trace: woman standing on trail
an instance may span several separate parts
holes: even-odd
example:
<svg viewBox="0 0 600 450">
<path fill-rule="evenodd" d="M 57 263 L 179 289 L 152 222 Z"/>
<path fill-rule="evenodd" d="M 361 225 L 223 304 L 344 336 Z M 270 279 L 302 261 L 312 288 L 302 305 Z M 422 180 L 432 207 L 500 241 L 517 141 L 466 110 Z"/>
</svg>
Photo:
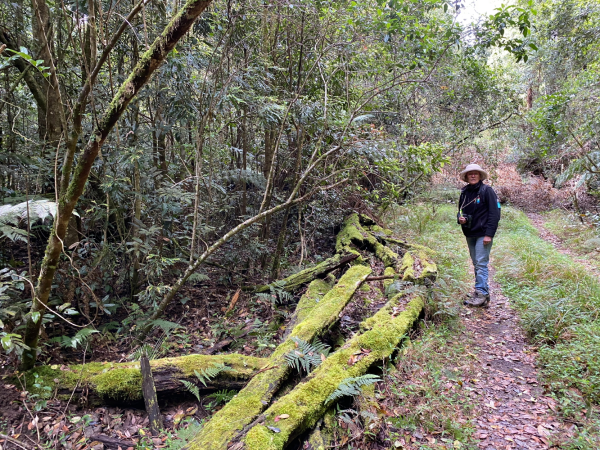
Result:
<svg viewBox="0 0 600 450">
<path fill-rule="evenodd" d="M 459 210 L 457 216 L 458 223 L 462 225 L 462 230 L 466 238 L 475 273 L 475 290 L 464 303 L 470 306 L 487 306 L 490 300 L 490 295 L 488 283 L 488 264 L 493 238 L 496 232 L 500 218 L 500 204 L 494 191 L 489 185 L 484 184 L 483 180 L 488 179 L 488 174 L 477 164 L 469 164 L 460 174 L 460 179 L 468 184 L 462 189 L 458 205 Z"/>
</svg>

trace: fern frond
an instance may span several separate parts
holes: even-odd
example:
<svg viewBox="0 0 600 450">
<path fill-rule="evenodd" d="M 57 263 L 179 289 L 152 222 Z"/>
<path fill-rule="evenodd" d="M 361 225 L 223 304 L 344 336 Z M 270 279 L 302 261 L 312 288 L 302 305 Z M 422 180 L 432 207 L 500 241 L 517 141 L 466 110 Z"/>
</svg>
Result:
<svg viewBox="0 0 600 450">
<path fill-rule="evenodd" d="M 206 275 L 201 273 L 200 273 L 193 273 L 188 279 L 189 282 L 198 282 L 207 281 L 211 279 Z"/>
<path fill-rule="evenodd" d="M 296 369 L 300 375 L 303 371 L 308 374 L 317 366 L 322 362 L 322 359 L 327 357 L 330 347 L 316 339 L 313 343 L 308 343 L 301 339 L 295 337 L 291 339 L 296 343 L 296 349 L 284 355 L 285 359 L 289 367 Z"/>
<path fill-rule="evenodd" d="M 191 393 L 197 398 L 200 403 L 201 400 L 199 390 L 197 386 L 190 382 L 186 380 L 180 380 L 182 379 L 178 380 L 185 386 L 187 390 Z"/>
<path fill-rule="evenodd" d="M 381 378 L 375 375 L 369 374 L 358 377 L 348 378 L 342 381 L 338 387 L 325 401 L 326 404 L 337 400 L 343 397 L 351 396 L 355 396 L 359 394 L 364 386 L 370 385 L 375 383 L 381 381 Z"/>
<path fill-rule="evenodd" d="M 221 390 L 207 396 L 207 397 L 212 398 L 215 400 L 216 404 L 227 403 L 237 394 L 237 392 L 233 390 Z"/>
<path fill-rule="evenodd" d="M 179 328 L 183 328 L 180 324 L 162 319 L 157 319 L 153 321 L 152 320 L 152 325 L 155 326 L 159 327 L 166 333 L 168 333 L 173 330 Z"/>
<path fill-rule="evenodd" d="M 209 382 L 213 379 L 218 375 L 224 372 L 228 372 L 233 370 L 232 368 L 222 363 L 214 363 L 213 365 L 205 369 L 199 370 L 201 371 L 194 370 L 194 372 L 197 377 L 202 384 L 206 387 L 208 382 Z"/>
</svg>

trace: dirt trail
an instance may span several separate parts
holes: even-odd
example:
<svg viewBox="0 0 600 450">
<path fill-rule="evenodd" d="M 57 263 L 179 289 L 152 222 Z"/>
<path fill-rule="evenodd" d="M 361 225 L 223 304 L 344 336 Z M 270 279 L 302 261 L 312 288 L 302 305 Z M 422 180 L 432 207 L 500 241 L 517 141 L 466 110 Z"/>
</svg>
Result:
<svg viewBox="0 0 600 450">
<path fill-rule="evenodd" d="M 573 425 L 562 423 L 557 419 L 555 401 L 546 395 L 538 384 L 535 362 L 536 355 L 535 348 L 528 344 L 518 321 L 518 317 L 497 283 L 491 282 L 492 300 L 490 309 L 478 309 L 464 308 L 461 315 L 468 332 L 476 341 L 475 354 L 478 365 L 478 371 L 470 382 L 478 397 L 472 421 L 473 425 L 476 429 L 475 438 L 479 440 L 478 448 L 487 450 L 522 449 L 548 449 L 553 443 L 569 435 Z"/>
</svg>

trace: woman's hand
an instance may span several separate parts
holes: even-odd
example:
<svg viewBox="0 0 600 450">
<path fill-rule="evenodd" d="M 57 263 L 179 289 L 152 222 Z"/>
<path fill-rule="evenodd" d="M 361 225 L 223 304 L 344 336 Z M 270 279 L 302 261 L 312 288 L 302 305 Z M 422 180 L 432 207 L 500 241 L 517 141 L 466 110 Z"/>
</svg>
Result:
<svg viewBox="0 0 600 450">
<path fill-rule="evenodd" d="M 459 219 L 458 219 L 460 224 L 464 224 L 467 223 L 467 219 L 464 217 L 459 217 Z"/>
<path fill-rule="evenodd" d="M 488 236 L 485 236 L 483 240 L 483 244 L 484 246 L 490 244 L 492 242 L 492 238 Z"/>
</svg>

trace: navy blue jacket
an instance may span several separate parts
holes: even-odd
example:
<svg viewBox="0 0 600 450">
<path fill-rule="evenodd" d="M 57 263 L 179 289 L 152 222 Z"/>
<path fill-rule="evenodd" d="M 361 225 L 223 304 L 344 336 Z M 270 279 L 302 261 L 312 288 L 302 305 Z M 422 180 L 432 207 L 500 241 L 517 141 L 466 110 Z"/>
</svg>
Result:
<svg viewBox="0 0 600 450">
<path fill-rule="evenodd" d="M 462 231 L 466 237 L 483 237 L 485 236 L 494 237 L 497 229 L 500 218 L 500 204 L 493 189 L 481 181 L 475 185 L 469 184 L 462 189 L 458 205 L 459 210 L 457 216 L 457 222 L 462 210 L 462 214 L 472 216 L 471 227 L 462 226 Z"/>
</svg>

